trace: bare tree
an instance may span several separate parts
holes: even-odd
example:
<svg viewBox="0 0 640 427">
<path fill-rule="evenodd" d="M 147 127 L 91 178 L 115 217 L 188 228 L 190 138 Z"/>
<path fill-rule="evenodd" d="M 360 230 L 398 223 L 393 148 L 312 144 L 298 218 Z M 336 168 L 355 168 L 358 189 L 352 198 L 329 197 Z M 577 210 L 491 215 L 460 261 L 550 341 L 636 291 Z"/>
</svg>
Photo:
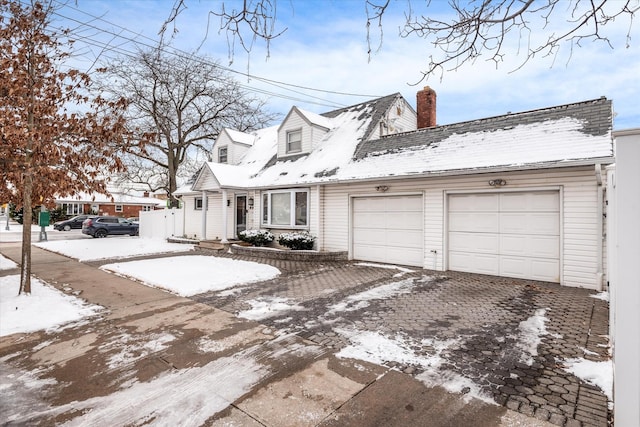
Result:
<svg viewBox="0 0 640 427">
<path fill-rule="evenodd" d="M 429 55 L 427 68 L 423 71 L 423 78 L 449 70 L 454 70 L 481 57 L 485 57 L 499 65 L 511 45 L 517 44 L 523 54 L 522 66 L 537 55 L 556 55 L 559 48 L 565 44 L 571 52 L 587 41 L 599 41 L 613 47 L 604 27 L 617 20 L 624 19 L 628 20 L 627 46 L 630 42 L 630 33 L 636 13 L 640 10 L 640 1 L 631 0 L 448 0 L 452 19 L 442 20 L 437 18 L 436 7 L 442 8 L 442 2 L 408 0 L 399 4 L 404 6 L 405 25 L 398 31 L 401 37 L 415 36 L 423 38 L 433 47 L 434 53 Z M 239 9 L 229 9 L 222 1 L 218 10 L 209 12 L 220 19 L 219 29 L 228 35 L 230 57 L 233 58 L 236 40 L 248 53 L 257 39 L 265 40 L 268 49 L 273 39 L 283 34 L 287 29 L 277 29 L 277 0 L 245 0 Z M 381 47 L 383 39 L 383 19 L 392 7 L 397 7 L 399 3 L 388 0 L 362 0 L 366 11 L 366 37 L 369 54 Z M 163 32 L 171 22 L 175 25 L 179 14 L 186 8 L 187 0 L 177 0 L 163 28 Z M 562 24 L 562 30 L 556 30 L 554 24 Z M 415 13 L 421 6 L 423 13 Z M 534 39 L 533 34 L 544 36 Z"/>
<path fill-rule="evenodd" d="M 264 102 L 246 93 L 234 79 L 215 62 L 208 58 L 195 55 L 178 55 L 165 53 L 161 45 L 155 49 L 140 52 L 136 57 L 115 59 L 107 65 L 108 79 L 103 80 L 102 89 L 116 98 L 124 97 L 128 100 L 127 117 L 129 125 L 154 136 L 150 138 L 139 138 L 147 143 L 141 146 L 135 138 L 123 147 L 127 169 L 120 181 L 142 185 L 151 191 L 163 190 L 174 203 L 173 194 L 177 190 L 178 179 L 190 176 L 194 171 L 193 160 L 198 154 L 208 156 L 213 143 L 221 131 L 228 127 L 243 131 L 247 131 L 262 127 L 272 120 L 273 116 L 262 112 Z"/>
<path fill-rule="evenodd" d="M 0 179 L 0 199 L 13 201 L 24 209 L 20 285 L 19 293 L 31 293 L 31 237 L 32 209 L 34 205 L 53 206 L 56 196 L 67 196 L 82 192 L 95 191 L 108 194 L 106 187 L 106 177 L 110 172 L 119 170 L 122 165 L 117 156 L 117 143 L 122 139 L 124 127 L 119 111 L 124 105 L 121 100 L 107 101 L 101 98 L 90 99 L 87 94 L 90 83 L 89 76 L 73 69 L 63 71 L 64 61 L 68 56 L 71 47 L 65 33 L 48 33 L 49 18 L 53 10 L 52 3 L 35 1 L 29 5 L 22 1 L 0 0 Z"/>
</svg>

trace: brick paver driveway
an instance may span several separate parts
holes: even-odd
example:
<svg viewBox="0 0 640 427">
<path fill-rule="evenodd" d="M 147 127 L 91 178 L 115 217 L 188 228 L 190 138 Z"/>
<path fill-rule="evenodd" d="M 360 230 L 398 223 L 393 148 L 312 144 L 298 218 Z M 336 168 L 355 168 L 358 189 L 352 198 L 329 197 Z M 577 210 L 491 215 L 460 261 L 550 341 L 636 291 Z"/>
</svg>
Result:
<svg viewBox="0 0 640 427">
<path fill-rule="evenodd" d="M 393 338 L 411 352 L 412 358 L 381 361 L 428 384 L 446 384 L 456 392 L 479 394 L 511 409 L 562 426 L 606 426 L 608 422 L 607 398 L 598 388 L 585 383 L 565 369 L 572 358 L 583 358 L 595 361 L 608 360 L 608 302 L 593 297 L 592 291 L 539 282 L 451 272 L 446 273 L 415 269 L 390 269 L 370 264 L 342 262 L 320 263 L 257 259 L 244 256 L 225 254 L 220 256 L 264 262 L 278 267 L 284 274 L 276 279 L 253 284 L 233 291 L 213 292 L 193 297 L 199 301 L 246 317 L 256 306 L 277 302 L 293 309 L 261 314 L 257 319 L 284 334 L 293 333 L 338 351 L 351 345 L 354 335 L 367 333 Z"/>
</svg>

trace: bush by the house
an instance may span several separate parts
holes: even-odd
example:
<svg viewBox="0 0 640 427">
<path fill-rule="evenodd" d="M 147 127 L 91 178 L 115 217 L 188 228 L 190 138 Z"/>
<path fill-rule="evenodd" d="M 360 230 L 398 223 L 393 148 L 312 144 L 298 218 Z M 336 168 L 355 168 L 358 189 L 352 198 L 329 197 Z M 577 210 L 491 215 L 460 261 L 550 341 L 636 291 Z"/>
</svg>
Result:
<svg viewBox="0 0 640 427">
<path fill-rule="evenodd" d="M 239 239 L 252 245 L 259 247 L 264 246 L 270 243 L 274 240 L 274 235 L 267 230 L 258 229 L 260 230 L 244 230 L 239 233 Z"/>
<path fill-rule="evenodd" d="M 289 248 L 293 250 L 310 250 L 313 248 L 315 237 L 307 232 L 291 232 L 289 233 L 284 233 L 279 235 L 278 242 L 281 245 Z"/>
</svg>

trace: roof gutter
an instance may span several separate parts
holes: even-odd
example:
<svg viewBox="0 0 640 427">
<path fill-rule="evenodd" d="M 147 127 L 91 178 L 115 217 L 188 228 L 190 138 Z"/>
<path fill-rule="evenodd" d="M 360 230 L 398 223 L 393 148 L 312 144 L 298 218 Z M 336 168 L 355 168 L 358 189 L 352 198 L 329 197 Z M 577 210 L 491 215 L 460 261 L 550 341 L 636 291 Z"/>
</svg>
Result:
<svg viewBox="0 0 640 427">
<path fill-rule="evenodd" d="M 389 176 L 379 176 L 350 179 L 330 179 L 323 181 L 309 181 L 297 183 L 289 183 L 242 187 L 240 188 L 232 186 L 221 186 L 221 188 L 244 190 L 253 189 L 257 190 L 313 186 L 318 185 L 330 185 L 350 183 L 356 183 L 376 181 L 385 181 L 409 179 L 444 177 L 481 174 L 538 170 L 543 170 L 576 167 L 592 167 L 593 165 L 610 164 L 615 163 L 614 157 L 602 157 L 583 160 L 562 162 L 557 162 L 546 164 L 517 165 L 501 167 L 489 167 L 473 169 L 458 169 L 410 174 Z"/>
</svg>

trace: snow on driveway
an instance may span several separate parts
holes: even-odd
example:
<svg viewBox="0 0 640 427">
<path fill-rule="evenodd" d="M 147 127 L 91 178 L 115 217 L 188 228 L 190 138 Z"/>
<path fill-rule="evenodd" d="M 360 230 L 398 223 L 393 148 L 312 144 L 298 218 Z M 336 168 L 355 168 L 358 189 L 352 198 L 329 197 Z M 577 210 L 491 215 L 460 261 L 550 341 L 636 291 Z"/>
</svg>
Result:
<svg viewBox="0 0 640 427">
<path fill-rule="evenodd" d="M 265 264 L 203 255 L 192 255 L 125 262 L 103 265 L 101 269 L 132 279 L 149 286 L 161 288 L 182 296 L 189 296 L 210 291 L 222 290 L 249 283 L 272 279 L 278 276 L 281 272 L 276 268 Z"/>
<path fill-rule="evenodd" d="M 0 254 L 0 270 L 5 270 L 10 269 L 17 268 L 17 264 L 11 260 L 5 257 Z"/>
<path fill-rule="evenodd" d="M 193 250 L 193 245 L 188 244 L 170 243 L 163 239 L 144 238 L 136 237 L 109 237 L 101 239 L 89 239 L 67 240 L 52 241 L 35 243 L 35 246 L 73 258 L 82 261 L 91 261 L 107 259 L 116 259 L 139 256 L 178 252 L 185 252 Z"/>
</svg>

